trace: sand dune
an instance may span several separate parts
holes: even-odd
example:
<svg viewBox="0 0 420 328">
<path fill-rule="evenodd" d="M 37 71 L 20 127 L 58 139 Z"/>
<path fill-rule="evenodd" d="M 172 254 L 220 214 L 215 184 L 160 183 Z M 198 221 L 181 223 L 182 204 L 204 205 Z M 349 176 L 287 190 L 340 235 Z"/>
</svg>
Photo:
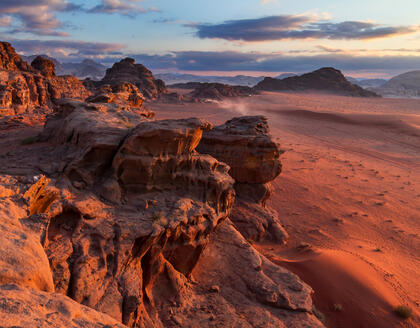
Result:
<svg viewBox="0 0 420 328">
<path fill-rule="evenodd" d="M 394 307 L 401 303 L 401 297 L 383 280 L 383 272 L 378 271 L 373 265 L 353 254 L 341 251 L 331 250 L 324 250 L 320 252 L 308 251 L 297 253 L 288 252 L 281 257 L 274 255 L 269 257 L 272 261 L 285 267 L 296 273 L 315 290 L 314 299 L 318 310 L 326 316 L 326 324 L 330 327 L 374 327 L 381 328 L 397 326 L 400 319 L 389 316 Z M 362 294 L 364 299 L 359 299 Z"/>
<path fill-rule="evenodd" d="M 364 99 L 312 94 L 267 93 L 263 95 L 220 104 L 162 105 L 155 106 L 158 118 L 173 118 L 199 115 L 218 125 L 233 116 L 248 114 L 263 114 L 268 116 L 272 132 L 285 151 L 283 155 L 283 173 L 273 182 L 274 192 L 270 203 L 278 212 L 290 236 L 288 246 L 260 245 L 260 250 L 275 261 L 279 261 L 297 273 L 315 289 L 314 303 L 325 315 L 328 327 L 419 327 L 420 285 L 420 161 L 420 102 L 410 99 Z M 406 322 L 397 318 L 393 312 L 393 307 L 399 304 L 406 304 L 414 310 L 414 317 Z M 320 253 L 306 258 L 296 250 L 303 242 Z M 335 304 L 342 304 L 342 311 L 331 310 Z"/>
</svg>

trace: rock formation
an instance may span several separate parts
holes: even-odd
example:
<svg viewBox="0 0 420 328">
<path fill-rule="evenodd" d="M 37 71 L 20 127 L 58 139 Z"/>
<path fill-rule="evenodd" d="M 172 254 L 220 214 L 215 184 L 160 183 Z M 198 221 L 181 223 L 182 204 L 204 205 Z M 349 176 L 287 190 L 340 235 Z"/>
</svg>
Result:
<svg viewBox="0 0 420 328">
<path fill-rule="evenodd" d="M 10 44 L 4 42 L 0 42 L 0 117 L 16 115 L 30 111 L 33 115 L 32 119 L 35 119 L 38 113 L 36 109 L 43 109 L 43 117 L 52 107 L 55 99 L 68 98 L 75 98 L 84 99 L 90 94 L 77 78 L 71 76 L 61 77 L 55 76 L 55 71 L 54 64 L 50 61 L 41 57 L 37 57 L 30 66 L 20 58 Z"/>
<path fill-rule="evenodd" d="M 257 91 L 250 87 L 244 86 L 231 86 L 226 84 L 214 83 L 202 83 L 199 85 L 188 95 L 194 99 L 204 100 L 208 99 L 221 100 L 228 97 L 240 97 L 253 95 L 257 93 Z"/>
<path fill-rule="evenodd" d="M 163 81 L 158 79 L 155 79 L 151 71 L 141 64 L 136 64 L 134 59 L 130 58 L 126 58 L 114 64 L 111 68 L 107 69 L 104 77 L 100 83 L 103 84 L 108 84 L 112 85 L 119 82 L 129 82 L 135 85 L 148 100 L 157 99 L 161 95 L 167 92 L 166 87 Z"/>
<path fill-rule="evenodd" d="M 94 95 L 86 99 L 87 102 L 94 103 L 113 103 L 125 108 L 141 108 L 145 99 L 137 87 L 130 83 L 126 82 L 121 82 L 113 85 L 114 86 L 106 85 L 99 88 Z"/>
<path fill-rule="evenodd" d="M 100 86 L 88 99 L 66 99 L 48 89 L 45 105 L 55 101 L 42 131 L 28 143 L 16 143 L 16 138 L 27 132 L 27 127 L 14 128 L 12 139 L 5 130 L 0 130 L 0 317 L 6 326 L 95 327 L 185 327 L 209 326 L 220 327 L 323 327 L 312 313 L 311 288 L 293 274 L 274 264 L 256 251 L 246 239 L 268 238 L 284 242 L 285 235 L 274 213 L 264 207 L 270 191 L 266 184 L 280 174 L 279 147 L 270 138 L 266 119 L 262 117 L 236 118 L 213 130 L 210 123 L 194 118 L 178 120 L 154 120 L 152 111 L 143 106 L 143 96 L 138 87 L 128 82 L 115 80 Z M 45 82 L 51 88 L 60 79 L 53 75 L 49 61 L 40 60 L 26 71 L 1 71 L 9 76 L 22 76 Z M 250 208 L 257 214 L 246 222 L 241 211 Z M 8 151 L 4 145 L 12 141 L 14 151 Z M 26 102 L 29 111 L 40 103 Z M 17 57 L 9 56 L 20 66 Z"/>
<path fill-rule="evenodd" d="M 50 60 L 40 56 L 38 56 L 31 62 L 31 66 L 35 69 L 41 72 L 41 74 L 47 77 L 51 77 L 56 76 L 56 70 L 54 62 Z"/>
<path fill-rule="evenodd" d="M 10 43 L 6 42 L 0 42 L 0 69 L 2 70 L 13 71 L 17 70 L 24 71 L 31 71 L 31 68 L 29 64 L 22 60 Z"/>
<path fill-rule="evenodd" d="M 267 91 L 296 91 L 300 92 L 305 91 L 314 91 L 330 93 L 346 96 L 361 97 L 381 97 L 373 92 L 364 89 L 357 85 L 350 83 L 339 70 L 332 68 L 322 68 L 313 72 L 298 76 L 294 76 L 279 80 L 274 78 L 267 77 L 262 81 L 258 83 L 255 87 L 256 90 Z"/>
<path fill-rule="evenodd" d="M 420 70 L 416 71 L 412 71 L 401 74 L 394 77 L 381 86 L 380 87 L 372 88 L 372 90 L 386 97 L 393 97 L 420 98 Z"/>
<path fill-rule="evenodd" d="M 230 217 L 237 228 L 246 238 L 257 241 L 266 238 L 282 243 L 286 242 L 287 234 L 281 225 L 275 212 L 266 207 L 266 201 L 270 195 L 270 187 L 268 183 L 276 178 L 281 173 L 280 150 L 279 145 L 273 142 L 269 134 L 267 119 L 263 116 L 245 116 L 232 119 L 208 132 L 204 133 L 203 138 L 198 148 L 198 152 L 209 154 L 230 166 L 229 174 L 235 179 L 235 188 L 237 196 L 235 205 Z"/>
</svg>

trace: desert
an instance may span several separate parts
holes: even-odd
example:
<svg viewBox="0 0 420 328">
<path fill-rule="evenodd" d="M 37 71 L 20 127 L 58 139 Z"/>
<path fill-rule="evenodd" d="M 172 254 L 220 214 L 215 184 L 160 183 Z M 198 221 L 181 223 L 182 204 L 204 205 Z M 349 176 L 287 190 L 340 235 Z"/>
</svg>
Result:
<svg viewBox="0 0 420 328">
<path fill-rule="evenodd" d="M 188 1 L 144 0 L 24 0 L 0 2 L 0 328 L 331 328 L 420 328 L 420 109 L 419 2 L 409 0 L 399 6 L 378 0 L 346 2 L 322 1 L 285 3 L 277 0 Z"/>
</svg>

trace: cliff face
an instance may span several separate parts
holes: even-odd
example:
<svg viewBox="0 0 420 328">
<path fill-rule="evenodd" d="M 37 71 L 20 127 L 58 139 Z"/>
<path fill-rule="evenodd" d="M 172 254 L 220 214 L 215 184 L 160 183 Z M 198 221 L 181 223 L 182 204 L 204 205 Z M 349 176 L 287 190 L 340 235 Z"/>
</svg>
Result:
<svg viewBox="0 0 420 328">
<path fill-rule="evenodd" d="M 258 83 L 255 87 L 256 90 L 265 91 L 318 91 L 336 94 L 338 95 L 358 97 L 380 97 L 380 96 L 370 91 L 364 89 L 357 85 L 350 83 L 339 70 L 332 68 L 322 68 L 318 70 L 299 76 L 294 76 L 283 79 L 278 79 L 267 77 L 262 81 Z"/>
<path fill-rule="evenodd" d="M 59 77 L 55 76 L 55 68 L 54 63 L 41 57 L 35 58 L 31 66 L 22 60 L 16 53 L 12 46 L 5 42 L 0 42 L 0 115 L 15 115 L 31 111 L 32 114 L 36 108 L 42 108 L 46 114 L 52 106 L 55 99 L 68 98 L 75 98 L 84 99 L 90 94 L 77 78 L 71 76 Z"/>
</svg>

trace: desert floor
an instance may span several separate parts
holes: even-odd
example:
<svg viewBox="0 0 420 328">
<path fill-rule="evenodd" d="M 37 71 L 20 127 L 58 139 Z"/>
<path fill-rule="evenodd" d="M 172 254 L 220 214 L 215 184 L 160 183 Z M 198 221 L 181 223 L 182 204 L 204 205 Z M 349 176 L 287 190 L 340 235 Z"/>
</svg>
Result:
<svg viewBox="0 0 420 328">
<path fill-rule="evenodd" d="M 201 117 L 217 125 L 234 116 L 262 114 L 268 116 L 272 134 L 285 152 L 282 156 L 283 172 L 272 184 L 274 191 L 269 204 L 277 211 L 291 238 L 286 246 L 259 243 L 254 245 L 271 260 L 290 269 L 313 287 L 315 307 L 324 314 L 327 327 L 419 327 L 420 297 L 420 101 L 403 99 L 369 99 L 310 94 L 264 93 L 263 95 L 214 103 L 182 105 L 152 104 L 157 119 L 194 117 Z M 413 319 L 403 321 L 393 313 L 394 306 L 405 304 L 413 309 Z"/>
</svg>

